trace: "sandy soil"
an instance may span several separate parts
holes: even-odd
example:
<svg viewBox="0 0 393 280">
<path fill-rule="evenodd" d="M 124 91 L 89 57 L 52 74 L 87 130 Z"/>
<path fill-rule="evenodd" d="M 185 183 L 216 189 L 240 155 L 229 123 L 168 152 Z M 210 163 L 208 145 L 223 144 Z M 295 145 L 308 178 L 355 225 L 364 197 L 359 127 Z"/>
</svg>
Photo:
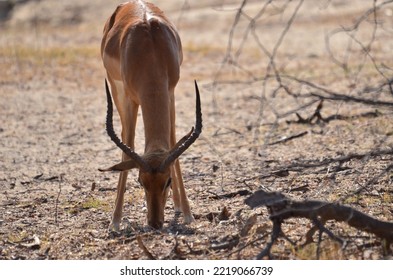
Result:
<svg viewBox="0 0 393 280">
<path fill-rule="evenodd" d="M 97 168 L 109 166 L 120 159 L 120 153 L 105 132 L 106 104 L 104 90 L 105 73 L 99 55 L 99 49 L 103 25 L 119 1 L 89 0 L 51 1 L 30 1 L 16 7 L 9 21 L 0 26 L 0 168 L 0 259 L 147 259 L 146 255 L 137 241 L 138 237 L 156 259 L 253 259 L 269 241 L 271 226 L 266 210 L 262 208 L 253 210 L 244 204 L 244 199 L 258 189 L 280 191 L 295 199 L 316 199 L 342 202 L 381 220 L 393 221 L 393 171 L 383 172 L 392 162 L 392 154 L 345 161 L 339 169 L 334 163 L 322 167 L 275 172 L 303 160 L 320 160 L 393 147 L 392 107 L 332 101 L 325 101 L 322 113 L 325 118 L 335 114 L 348 117 L 321 123 L 305 124 L 297 122 L 296 112 L 305 118 L 313 113 L 317 105 L 299 109 L 312 99 L 295 98 L 281 91 L 273 92 L 274 82 L 243 82 L 253 77 L 264 77 L 269 60 L 250 34 L 238 57 L 231 57 L 241 68 L 225 62 L 229 35 L 240 1 L 155 1 L 178 26 L 183 43 L 185 57 L 176 96 L 178 137 L 184 135 L 194 123 L 194 103 L 193 80 L 198 80 L 201 91 L 204 129 L 200 138 L 181 158 L 184 180 L 196 222 L 188 226 L 182 225 L 182 217 L 175 217 L 171 198 L 167 205 L 165 222 L 163 231 L 153 231 L 146 227 L 146 210 L 143 191 L 137 184 L 135 171 L 129 174 L 121 233 L 108 232 L 108 228 L 114 203 L 118 174 L 99 173 Z M 363 89 L 377 87 L 382 77 L 356 46 L 348 59 L 350 69 L 346 72 L 336 65 L 326 51 L 325 34 L 342 26 L 349 26 L 372 5 L 372 1 L 351 1 L 350 5 L 337 1 L 325 1 L 321 4 L 306 1 L 277 53 L 276 63 L 282 73 L 306 79 L 340 93 L 363 93 L 362 97 L 392 102 L 392 97 L 387 90 L 380 91 L 378 96 L 365 94 Z M 344 249 L 324 235 L 321 258 L 334 259 L 392 259 L 391 253 L 384 252 L 381 240 L 340 223 L 331 223 L 328 228 L 350 242 Z M 285 1 L 273 1 L 277 4 L 268 7 L 267 15 L 257 22 L 257 34 L 271 53 L 296 4 L 284 5 Z M 386 65 L 385 74 L 392 76 L 393 59 L 390 52 L 393 47 L 392 4 L 379 11 L 381 26 L 375 36 L 372 54 L 377 63 Z M 315 259 L 316 243 L 299 249 L 283 238 L 271 251 L 277 259 Z M 292 219 L 283 227 L 290 240 L 302 243 L 310 222 L 302 219 Z M 333 36 L 333 51 L 339 59 L 346 57 L 348 35 Z M 235 29 L 232 53 L 241 46 L 248 22 L 242 17 Z M 363 43 L 371 39 L 373 27 L 371 19 L 361 25 L 356 35 Z M 248 1 L 245 11 L 252 17 L 263 8 L 261 1 Z M 135 150 L 143 151 L 143 123 L 139 120 Z M 304 136 L 273 145 L 275 141 L 304 132 Z M 291 89 L 301 92 L 308 87 L 291 82 Z M 359 74 L 355 74 L 363 58 L 366 62 Z M 357 195 L 352 193 L 366 184 L 366 189 Z M 120 131 L 119 120 L 115 117 L 116 129 Z"/>
</svg>

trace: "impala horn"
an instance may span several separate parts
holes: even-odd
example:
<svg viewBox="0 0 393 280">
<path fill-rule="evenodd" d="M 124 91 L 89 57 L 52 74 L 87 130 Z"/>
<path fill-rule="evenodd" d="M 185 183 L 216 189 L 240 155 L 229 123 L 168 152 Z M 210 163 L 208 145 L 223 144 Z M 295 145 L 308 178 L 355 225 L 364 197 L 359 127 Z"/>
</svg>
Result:
<svg viewBox="0 0 393 280">
<path fill-rule="evenodd" d="M 138 167 L 146 172 L 151 171 L 151 167 L 144 161 L 142 157 L 138 155 L 135 151 L 122 142 L 116 134 L 113 128 L 113 106 L 111 94 L 108 85 L 106 78 L 105 80 L 105 84 L 107 99 L 107 107 L 106 128 L 107 132 L 112 141 L 127 155 L 131 158 L 131 160 L 135 162 Z M 122 165 L 120 164 L 108 169 L 100 169 L 100 171 L 104 171 L 119 170 L 115 167 Z"/>
<path fill-rule="evenodd" d="M 200 96 L 198 86 L 196 81 L 194 81 L 195 85 L 196 97 L 196 120 L 195 127 L 196 128 L 192 127 L 190 132 L 177 142 L 175 146 L 172 148 L 167 157 L 162 163 L 159 168 L 159 171 L 162 171 L 169 167 L 170 164 L 174 162 L 177 158 L 191 146 L 199 136 L 202 130 L 202 114 L 201 109 Z"/>
</svg>

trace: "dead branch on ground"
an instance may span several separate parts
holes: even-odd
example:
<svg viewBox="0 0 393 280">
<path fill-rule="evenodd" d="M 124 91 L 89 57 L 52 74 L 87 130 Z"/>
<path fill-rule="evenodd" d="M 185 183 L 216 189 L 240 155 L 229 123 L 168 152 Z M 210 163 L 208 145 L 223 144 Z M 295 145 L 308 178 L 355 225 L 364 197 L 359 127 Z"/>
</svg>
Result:
<svg viewBox="0 0 393 280">
<path fill-rule="evenodd" d="M 152 260 L 156 260 L 156 256 L 155 258 L 146 247 L 143 242 L 143 240 L 141 236 L 139 235 L 136 237 L 138 246 L 142 249 L 143 253 L 147 256 L 148 259 Z"/>
<path fill-rule="evenodd" d="M 323 160 L 310 160 L 298 162 L 293 163 L 289 165 L 281 167 L 281 169 L 292 171 L 299 171 L 304 169 L 320 167 L 329 165 L 335 163 L 341 165 L 346 162 L 350 161 L 354 159 L 367 159 L 379 156 L 386 155 L 393 155 L 393 148 L 388 148 L 386 149 L 374 150 L 364 153 L 350 153 L 346 155 L 332 158 L 327 158 Z"/>
<path fill-rule="evenodd" d="M 249 181 L 257 179 L 262 179 L 272 177 L 285 177 L 290 175 L 289 171 L 298 172 L 302 172 L 308 169 L 313 169 L 321 167 L 328 167 L 333 164 L 336 164 L 338 170 L 342 170 L 343 164 L 352 160 L 362 160 L 366 161 L 372 158 L 383 156 L 389 156 L 393 155 L 393 148 L 388 148 L 386 149 L 378 149 L 363 153 L 350 153 L 346 155 L 328 158 L 322 159 L 312 159 L 292 162 L 292 163 L 287 165 L 283 165 L 274 168 L 274 170 L 253 176 L 249 177 L 243 179 L 243 181 Z M 374 177 L 379 178 L 385 174 L 393 169 L 393 164 L 389 164 L 379 175 Z"/>
<path fill-rule="evenodd" d="M 331 203 L 323 201 L 312 200 L 296 201 L 286 197 L 282 193 L 272 192 L 267 192 L 260 190 L 245 200 L 245 203 L 252 208 L 266 206 L 270 215 L 270 219 L 273 223 L 273 227 L 271 235 L 271 239 L 266 246 L 256 258 L 261 259 L 265 257 L 271 258 L 271 249 L 279 237 L 283 234 L 281 226 L 286 219 L 295 218 L 305 218 L 310 220 L 314 225 L 306 234 L 306 244 L 313 241 L 312 237 L 316 231 L 320 231 L 320 237 L 324 232 L 331 238 L 345 245 L 345 241 L 335 235 L 330 230 L 325 227 L 325 223 L 330 220 L 347 223 L 350 226 L 362 231 L 371 233 L 385 241 L 385 249 L 389 251 L 390 245 L 393 241 L 393 223 L 379 220 L 350 207 L 335 203 Z"/>
</svg>

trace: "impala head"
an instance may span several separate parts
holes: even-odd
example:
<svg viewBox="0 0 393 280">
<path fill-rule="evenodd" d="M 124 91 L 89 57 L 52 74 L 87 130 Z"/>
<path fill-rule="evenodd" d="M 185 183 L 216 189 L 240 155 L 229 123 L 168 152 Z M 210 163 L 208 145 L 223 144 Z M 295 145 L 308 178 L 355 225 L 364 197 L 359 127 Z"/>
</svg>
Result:
<svg viewBox="0 0 393 280">
<path fill-rule="evenodd" d="M 145 197 L 148 211 L 147 214 L 148 225 L 156 229 L 160 229 L 164 222 L 164 211 L 166 203 L 171 182 L 170 172 L 169 168 L 161 172 L 146 172 L 140 169 L 139 172 L 139 176 L 138 180 L 143 187 L 145 192 Z"/>
<path fill-rule="evenodd" d="M 161 228 L 164 222 L 164 211 L 168 195 L 169 189 L 171 185 L 171 176 L 170 167 L 179 156 L 190 147 L 193 142 L 197 139 L 202 129 L 202 118 L 199 91 L 195 81 L 196 99 L 196 124 L 187 135 L 180 139 L 172 149 L 168 151 L 158 151 L 152 154 L 139 155 L 129 147 L 122 142 L 114 132 L 112 119 L 113 115 L 113 107 L 111 95 L 107 82 L 105 82 L 106 88 L 108 108 L 107 112 L 106 127 L 108 134 L 113 142 L 131 159 L 117 164 L 107 169 L 98 169 L 101 171 L 124 171 L 134 169 L 139 169 L 139 174 L 138 181 L 143 186 L 148 209 L 147 218 L 149 226 L 157 229 Z"/>
</svg>

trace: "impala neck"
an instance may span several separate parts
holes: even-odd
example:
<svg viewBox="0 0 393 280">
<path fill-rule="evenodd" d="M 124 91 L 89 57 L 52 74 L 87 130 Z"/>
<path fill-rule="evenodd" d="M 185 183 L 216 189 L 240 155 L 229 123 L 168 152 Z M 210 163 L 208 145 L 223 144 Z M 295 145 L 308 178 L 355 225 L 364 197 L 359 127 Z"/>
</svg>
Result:
<svg viewBox="0 0 393 280">
<path fill-rule="evenodd" d="M 170 113 L 170 101 L 169 94 L 167 90 L 150 89 L 148 92 L 141 94 L 141 104 L 145 134 L 145 154 L 154 153 L 158 151 L 167 151 L 171 148 L 170 145 L 171 120 Z"/>
</svg>

